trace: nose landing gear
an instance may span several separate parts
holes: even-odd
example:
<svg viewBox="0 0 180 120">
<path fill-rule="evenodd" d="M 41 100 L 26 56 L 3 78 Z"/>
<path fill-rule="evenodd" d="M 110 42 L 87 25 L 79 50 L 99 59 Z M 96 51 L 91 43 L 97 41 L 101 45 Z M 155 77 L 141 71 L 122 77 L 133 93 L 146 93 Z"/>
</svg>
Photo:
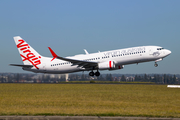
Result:
<svg viewBox="0 0 180 120">
<path fill-rule="evenodd" d="M 159 65 L 155 62 L 154 66 L 157 67 Z"/>
</svg>

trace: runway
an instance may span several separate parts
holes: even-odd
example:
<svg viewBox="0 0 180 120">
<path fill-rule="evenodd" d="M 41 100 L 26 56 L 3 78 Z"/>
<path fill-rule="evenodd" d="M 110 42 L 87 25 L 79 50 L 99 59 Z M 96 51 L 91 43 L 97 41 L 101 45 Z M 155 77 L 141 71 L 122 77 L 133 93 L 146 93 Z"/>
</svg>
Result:
<svg viewBox="0 0 180 120">
<path fill-rule="evenodd" d="M 159 118 L 143 117 L 109 117 L 93 116 L 0 116 L 0 120 L 180 120 L 180 118 Z"/>
</svg>

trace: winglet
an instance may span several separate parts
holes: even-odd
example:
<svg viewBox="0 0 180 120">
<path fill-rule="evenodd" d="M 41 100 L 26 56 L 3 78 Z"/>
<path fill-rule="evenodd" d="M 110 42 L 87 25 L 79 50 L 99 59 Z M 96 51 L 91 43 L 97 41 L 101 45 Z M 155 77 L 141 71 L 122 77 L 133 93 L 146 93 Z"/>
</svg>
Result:
<svg viewBox="0 0 180 120">
<path fill-rule="evenodd" d="M 87 56 L 88 53 L 89 54 L 85 48 L 84 50 Z"/>
<path fill-rule="evenodd" d="M 49 47 L 48 47 L 53 57 L 54 58 L 50 61 L 53 61 L 56 57 L 57 59 L 57 56 L 55 52 Z"/>
</svg>

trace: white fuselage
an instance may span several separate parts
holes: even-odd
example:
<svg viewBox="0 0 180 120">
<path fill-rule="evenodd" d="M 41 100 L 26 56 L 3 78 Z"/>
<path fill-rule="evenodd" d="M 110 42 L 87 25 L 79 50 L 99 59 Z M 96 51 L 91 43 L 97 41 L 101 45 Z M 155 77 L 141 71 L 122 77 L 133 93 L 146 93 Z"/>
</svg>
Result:
<svg viewBox="0 0 180 120">
<path fill-rule="evenodd" d="M 73 64 L 71 62 L 58 59 L 54 59 L 52 62 L 52 58 L 45 57 L 41 57 L 44 59 L 41 59 L 41 63 L 38 67 L 40 68 L 38 69 L 34 68 L 36 67 L 28 68 L 22 68 L 25 70 L 40 73 L 52 73 L 54 74 L 69 73 L 81 71 L 100 70 L 114 70 L 121 69 L 124 65 L 138 63 L 151 61 L 155 61 L 156 62 L 162 60 L 162 59 L 172 53 L 168 50 L 158 46 L 141 46 L 139 47 L 135 47 L 123 49 L 119 49 L 110 51 L 101 52 L 89 54 L 75 55 L 76 56 L 66 57 L 67 58 L 79 60 L 86 61 L 98 62 L 98 66 L 94 68 L 85 68 L 81 66 Z"/>
</svg>

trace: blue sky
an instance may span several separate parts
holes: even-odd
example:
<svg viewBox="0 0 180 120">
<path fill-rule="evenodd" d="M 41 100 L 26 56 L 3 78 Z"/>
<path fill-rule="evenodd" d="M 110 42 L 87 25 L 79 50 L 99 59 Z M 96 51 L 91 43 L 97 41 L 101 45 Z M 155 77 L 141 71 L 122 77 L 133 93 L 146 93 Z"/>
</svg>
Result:
<svg viewBox="0 0 180 120">
<path fill-rule="evenodd" d="M 13 63 L 22 64 L 20 56 L 14 42 L 13 37 L 18 35 L 24 39 L 37 51 L 44 56 L 52 57 L 47 47 L 50 46 L 59 55 L 64 57 L 79 54 L 84 54 L 83 48 L 87 50 L 90 54 L 98 51 L 104 51 L 130 47 L 146 45 L 159 45 L 172 51 L 172 54 L 159 63 L 157 68 L 154 67 L 154 62 L 142 63 L 138 65 L 128 65 L 122 70 L 108 72 L 111 73 L 166 73 L 179 74 L 180 72 L 180 30 L 180 0 L 174 0 L 132 0 L 28 0 L 0 0 L 0 36 L 1 40 L 0 47 L 0 72 L 10 72 L 19 73 L 24 72 L 21 68 L 8 66 L 8 64 Z M 107 74 L 107 71 L 103 72 Z"/>
</svg>

